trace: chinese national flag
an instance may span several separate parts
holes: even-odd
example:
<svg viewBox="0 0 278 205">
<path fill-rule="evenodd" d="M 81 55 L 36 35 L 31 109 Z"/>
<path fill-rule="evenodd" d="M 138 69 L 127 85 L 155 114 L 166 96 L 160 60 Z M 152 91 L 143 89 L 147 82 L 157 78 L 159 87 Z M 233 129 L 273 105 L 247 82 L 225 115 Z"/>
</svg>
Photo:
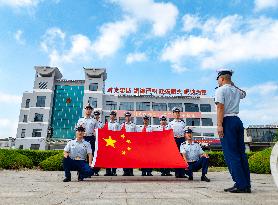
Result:
<svg viewBox="0 0 278 205">
<path fill-rule="evenodd" d="M 159 131 L 147 132 L 126 132 L 122 130 L 120 131 L 112 131 L 105 129 L 98 129 L 96 137 L 96 147 L 94 155 L 93 163 L 95 167 L 110 168 L 187 168 L 188 166 L 181 156 L 177 147 L 174 139 L 172 130 Z"/>
</svg>

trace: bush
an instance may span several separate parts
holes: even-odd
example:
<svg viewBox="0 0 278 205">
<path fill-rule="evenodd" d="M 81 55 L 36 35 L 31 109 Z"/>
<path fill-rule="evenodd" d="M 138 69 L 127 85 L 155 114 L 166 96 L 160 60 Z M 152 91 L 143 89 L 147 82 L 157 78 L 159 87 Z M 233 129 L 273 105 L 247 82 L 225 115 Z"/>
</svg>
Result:
<svg viewBox="0 0 278 205">
<path fill-rule="evenodd" d="M 249 158 L 249 162 L 250 172 L 260 174 L 269 174 L 271 173 L 270 166 L 270 162 L 271 148 L 269 148 L 262 151 L 258 152 L 254 154 Z"/>
<path fill-rule="evenodd" d="M 11 150 L 0 149 L 0 168 L 7 169 L 13 169 L 28 168 L 32 168 L 33 166 L 32 159 L 31 161 L 28 157 Z"/>
<path fill-rule="evenodd" d="M 64 154 L 60 153 L 58 154 L 57 154 L 46 159 L 39 164 L 39 167 L 45 171 L 63 171 L 62 161 L 64 156 L 62 155 Z"/>
<path fill-rule="evenodd" d="M 32 160 L 34 166 L 38 166 L 41 162 L 50 157 L 58 154 L 63 152 L 64 151 L 50 150 L 43 151 L 41 150 L 24 150 L 16 149 L 18 150 L 14 150 L 17 152 L 28 157 L 28 158 Z"/>
</svg>

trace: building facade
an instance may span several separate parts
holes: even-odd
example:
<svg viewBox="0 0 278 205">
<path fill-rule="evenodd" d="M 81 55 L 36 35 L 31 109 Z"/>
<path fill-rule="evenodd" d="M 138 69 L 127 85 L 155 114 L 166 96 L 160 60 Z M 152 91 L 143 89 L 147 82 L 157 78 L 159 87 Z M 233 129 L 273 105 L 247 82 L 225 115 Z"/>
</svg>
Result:
<svg viewBox="0 0 278 205">
<path fill-rule="evenodd" d="M 154 128 L 159 124 L 159 115 L 166 115 L 169 121 L 173 118 L 171 111 L 173 107 L 178 107 L 182 110 L 181 115 L 187 126 L 194 127 L 194 136 L 202 138 L 216 136 L 216 114 L 214 100 L 212 97 L 208 97 L 205 90 L 174 89 L 132 88 L 106 88 L 105 83 L 107 76 L 106 69 L 84 68 L 85 80 L 64 80 L 58 68 L 54 67 L 36 66 L 34 71 L 36 71 L 33 91 L 23 93 L 15 146 L 16 148 L 25 149 L 47 149 L 49 141 L 63 141 L 74 138 L 75 134 L 74 129 L 75 125 L 80 117 L 82 117 L 84 105 L 89 103 L 96 109 L 100 111 L 103 122 L 107 120 L 111 110 L 117 110 L 117 117 L 120 122 L 124 122 L 124 113 L 129 110 L 132 114 L 133 120 L 139 127 L 143 122 L 142 117 L 146 114 L 151 117 L 151 123 Z"/>
</svg>

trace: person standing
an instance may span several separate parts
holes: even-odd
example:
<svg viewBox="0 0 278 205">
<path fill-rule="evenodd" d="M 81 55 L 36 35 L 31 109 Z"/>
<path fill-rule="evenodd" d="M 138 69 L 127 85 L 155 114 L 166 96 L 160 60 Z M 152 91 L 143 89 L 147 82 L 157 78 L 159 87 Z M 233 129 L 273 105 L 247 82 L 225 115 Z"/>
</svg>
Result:
<svg viewBox="0 0 278 205">
<path fill-rule="evenodd" d="M 235 86 L 231 78 L 234 71 L 226 69 L 220 69 L 218 73 L 217 79 L 219 87 L 216 89 L 215 96 L 215 101 L 217 108 L 217 130 L 222 146 L 225 160 L 232 178 L 235 183 L 233 187 L 224 189 L 225 192 L 238 193 L 251 193 L 250 171 L 249 169 L 248 160 L 245 152 L 244 135 L 244 128 L 242 122 L 238 116 L 239 110 L 239 104 L 241 99 L 245 98 L 246 92 Z"/>
<path fill-rule="evenodd" d="M 189 129 L 185 130 L 185 135 L 184 135 L 186 142 L 183 142 L 180 147 L 180 152 L 183 156 L 184 160 L 188 163 L 188 170 L 185 170 L 185 173 L 189 176 L 188 180 L 193 180 L 193 172 L 195 172 L 201 169 L 202 169 L 202 172 L 201 181 L 210 182 L 210 178 L 209 180 L 206 175 L 208 170 L 209 163 L 209 159 L 208 155 L 204 152 L 199 144 L 194 142 L 192 138 L 192 130 L 188 128 Z"/>
<path fill-rule="evenodd" d="M 71 181 L 71 171 L 78 171 L 78 181 L 83 181 L 84 178 L 87 178 L 93 175 L 93 171 L 91 167 L 92 165 L 92 151 L 90 143 L 85 141 L 83 138 L 85 133 L 85 128 L 79 125 L 76 129 L 76 139 L 72 140 L 69 141 L 65 147 L 64 150 L 63 166 L 65 173 L 65 178 L 62 182 L 67 182 Z M 87 164 L 86 160 L 88 154 L 88 162 Z"/>
<path fill-rule="evenodd" d="M 161 131 L 168 130 L 169 128 L 167 124 L 167 118 L 163 115 L 161 116 L 160 117 L 160 124 L 157 128 L 157 131 Z M 170 174 L 171 170 L 172 169 L 166 168 L 162 168 L 160 169 L 161 173 L 161 176 L 172 176 L 171 172 Z"/>
<path fill-rule="evenodd" d="M 95 130 L 97 127 L 98 126 L 97 123 L 96 118 L 95 120 L 92 116 L 92 113 L 93 109 L 91 105 L 89 103 L 85 106 L 84 110 L 85 109 L 84 117 L 80 118 L 77 123 L 77 126 L 82 126 L 85 128 L 84 139 L 85 141 L 90 142 L 93 155 L 94 155 L 95 147 L 95 139 L 96 141 L 95 134 Z M 94 171 L 94 175 L 97 175 L 95 171 L 95 168 Z"/>
<path fill-rule="evenodd" d="M 185 141 L 184 137 L 185 123 L 180 117 L 180 109 L 176 107 L 175 106 L 172 110 L 174 118 L 169 124 L 169 129 L 173 129 L 175 141 L 179 151 L 180 148 L 180 145 Z M 186 178 L 184 171 L 184 169 L 180 168 L 176 169 L 175 170 L 175 177 L 178 178 Z"/>
<path fill-rule="evenodd" d="M 138 132 L 152 132 L 153 130 L 151 125 L 149 125 L 149 118 L 150 120 L 149 116 L 145 115 L 143 117 L 143 126 L 139 127 L 138 128 Z M 152 174 L 152 170 L 154 169 L 150 168 L 141 168 L 142 174 L 142 176 L 153 176 Z M 149 140 L 147 139 L 142 139 L 145 140 Z"/>
<path fill-rule="evenodd" d="M 125 115 L 125 123 L 124 121 L 121 125 L 121 129 L 126 131 L 127 132 L 135 132 L 137 131 L 136 126 L 136 124 L 131 121 L 131 114 L 130 112 L 126 112 Z M 133 168 L 125 168 L 123 169 L 124 173 L 123 176 L 134 176 L 133 172 Z"/>
<path fill-rule="evenodd" d="M 108 130 L 116 131 L 120 130 L 120 126 L 116 119 L 116 117 L 117 113 L 115 111 L 111 111 L 110 114 L 110 118 L 108 122 L 106 123 L 108 123 L 107 128 L 108 126 Z M 103 176 L 117 176 L 116 171 L 117 168 L 106 168 L 106 174 Z"/>
</svg>

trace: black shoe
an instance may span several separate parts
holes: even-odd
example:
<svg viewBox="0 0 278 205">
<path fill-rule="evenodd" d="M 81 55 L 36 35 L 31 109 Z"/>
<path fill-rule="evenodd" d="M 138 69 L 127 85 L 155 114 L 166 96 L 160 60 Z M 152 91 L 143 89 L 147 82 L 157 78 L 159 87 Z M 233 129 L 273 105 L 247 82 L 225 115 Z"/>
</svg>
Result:
<svg viewBox="0 0 278 205">
<path fill-rule="evenodd" d="M 228 188 L 224 189 L 224 192 L 228 192 L 236 187 L 235 186 Z"/>
<path fill-rule="evenodd" d="M 165 173 L 161 173 L 161 176 L 166 176 L 166 174 Z"/>
<path fill-rule="evenodd" d="M 152 173 L 147 173 L 147 176 L 153 176 Z"/>
<path fill-rule="evenodd" d="M 134 174 L 132 173 L 127 176 L 134 176 Z"/>
<path fill-rule="evenodd" d="M 112 173 L 112 176 L 117 176 L 117 174 L 116 173 Z"/>
<path fill-rule="evenodd" d="M 193 180 L 193 176 L 189 176 L 188 180 L 191 181 Z"/>
<path fill-rule="evenodd" d="M 65 182 L 70 182 L 71 180 L 71 178 L 66 178 L 62 181 Z"/>
<path fill-rule="evenodd" d="M 99 173 L 95 173 L 95 176 L 99 176 Z"/>
<path fill-rule="evenodd" d="M 129 174 L 125 173 L 121 176 L 129 176 Z"/>
<path fill-rule="evenodd" d="M 174 177 L 178 178 L 188 178 L 186 176 L 182 175 L 179 175 Z"/>
<path fill-rule="evenodd" d="M 231 193 L 251 193 L 251 189 L 250 188 L 240 189 L 239 189 L 235 187 L 232 189 L 228 191 Z"/>
<path fill-rule="evenodd" d="M 80 177 L 79 176 L 78 181 L 83 181 L 85 179 Z"/>
<path fill-rule="evenodd" d="M 146 176 L 146 173 L 143 173 L 143 171 L 141 176 Z"/>
<path fill-rule="evenodd" d="M 111 174 L 106 173 L 106 174 L 103 175 L 105 176 L 114 176 Z"/>
<path fill-rule="evenodd" d="M 205 176 L 202 176 L 201 179 L 201 181 L 210 182 L 210 179 Z"/>
</svg>

